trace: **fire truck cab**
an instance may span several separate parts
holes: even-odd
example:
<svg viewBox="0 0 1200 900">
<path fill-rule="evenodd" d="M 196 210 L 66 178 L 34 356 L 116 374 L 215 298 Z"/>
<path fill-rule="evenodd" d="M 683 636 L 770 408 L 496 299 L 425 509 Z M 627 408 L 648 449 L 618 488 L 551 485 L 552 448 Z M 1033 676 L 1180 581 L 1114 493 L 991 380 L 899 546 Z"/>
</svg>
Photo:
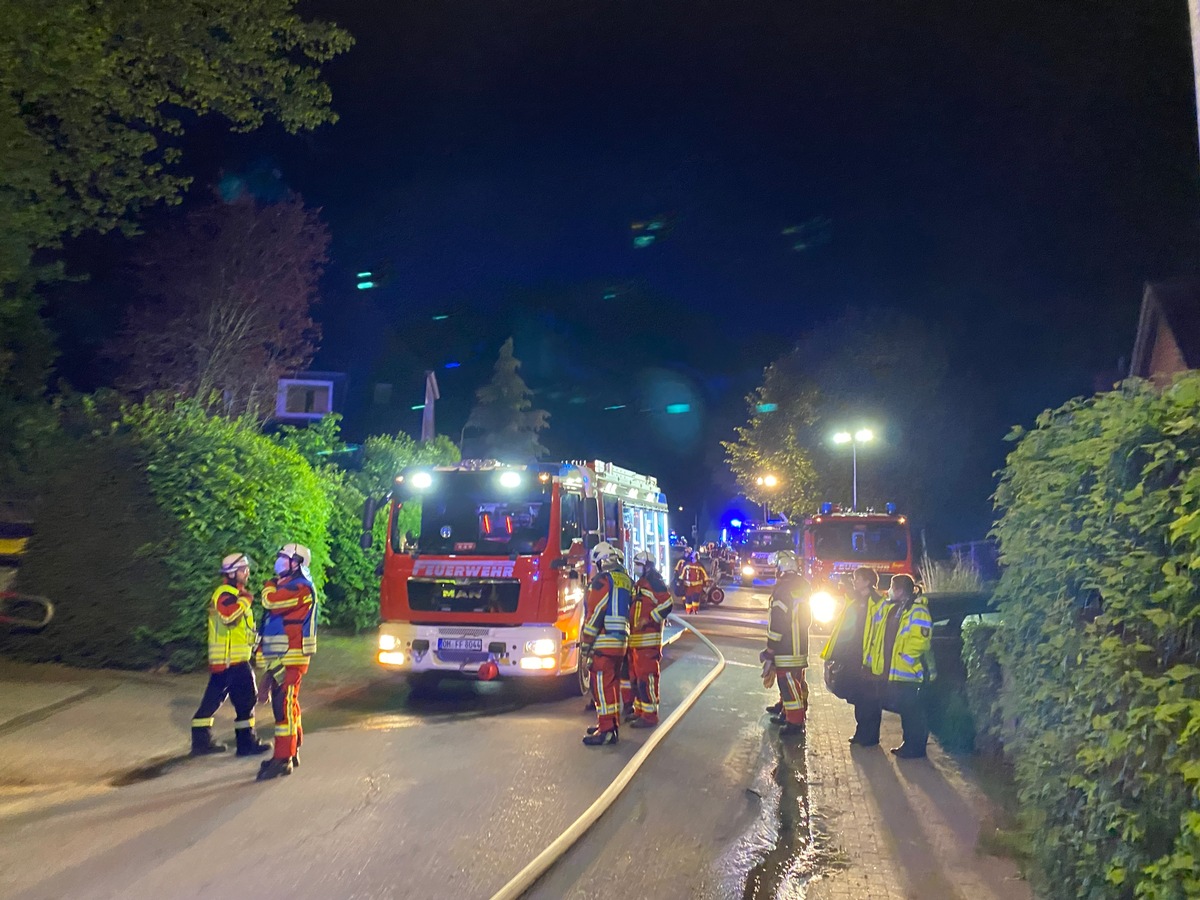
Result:
<svg viewBox="0 0 1200 900">
<path fill-rule="evenodd" d="M 881 591 L 887 591 L 893 574 L 914 574 L 912 542 L 907 516 L 896 514 L 894 505 L 888 504 L 886 513 L 845 511 L 826 502 L 819 514 L 805 518 L 802 536 L 802 565 L 815 590 L 812 599 L 813 627 L 819 630 L 833 620 L 855 569 L 866 566 L 878 572 Z"/>
<path fill-rule="evenodd" d="M 509 465 L 494 461 L 467 460 L 453 466 L 409 467 L 399 474 L 389 497 L 364 509 L 364 545 L 368 544 L 375 511 L 387 505 L 389 516 L 382 568 L 381 613 L 377 660 L 384 668 L 402 673 L 490 678 L 498 676 L 539 677 L 578 676 L 581 692 L 586 690 L 589 674 L 580 667 L 579 639 L 590 572 L 589 549 L 603 539 L 622 547 L 628 557 L 641 549 L 653 553 L 662 572 L 668 571 L 669 535 L 666 501 L 655 480 L 603 461 L 576 461 L 551 464 Z M 406 532 L 401 521 L 419 523 Z"/>
<path fill-rule="evenodd" d="M 750 587 L 756 579 L 774 579 L 778 577 L 778 570 L 774 561 L 776 553 L 784 550 L 794 552 L 797 548 L 797 536 L 791 527 L 764 526 L 750 529 L 746 533 L 739 557 L 739 576 L 743 587 Z"/>
</svg>

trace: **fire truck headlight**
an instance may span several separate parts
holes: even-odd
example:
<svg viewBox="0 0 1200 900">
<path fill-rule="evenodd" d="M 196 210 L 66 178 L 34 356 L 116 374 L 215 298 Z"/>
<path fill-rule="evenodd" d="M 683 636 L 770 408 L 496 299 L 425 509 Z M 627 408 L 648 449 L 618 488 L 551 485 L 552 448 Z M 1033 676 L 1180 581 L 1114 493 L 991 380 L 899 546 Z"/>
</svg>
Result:
<svg viewBox="0 0 1200 900">
<path fill-rule="evenodd" d="M 394 635 L 386 634 L 379 634 L 378 646 L 381 651 L 391 651 L 395 649 L 397 645 L 397 640 Z"/>
<path fill-rule="evenodd" d="M 756 574 L 756 570 L 753 566 L 749 565 L 744 565 L 741 570 L 741 575 L 748 577 L 752 577 Z"/>
<path fill-rule="evenodd" d="M 387 652 L 381 651 L 378 655 L 379 664 L 391 666 L 401 666 L 405 664 L 406 658 L 404 653 L 399 651 Z"/>
<path fill-rule="evenodd" d="M 815 621 L 824 624 L 831 623 L 836 615 L 838 604 L 834 597 L 825 591 L 819 591 L 810 596 L 810 609 L 812 617 Z"/>
<path fill-rule="evenodd" d="M 527 670 L 547 670 L 554 669 L 557 665 L 556 661 L 552 658 L 542 658 L 531 656 L 521 657 L 520 664 L 520 668 Z"/>
<path fill-rule="evenodd" d="M 537 657 L 549 657 L 557 654 L 557 644 L 553 639 L 547 638 L 543 638 L 526 642 L 526 652 Z"/>
<path fill-rule="evenodd" d="M 499 482 L 502 487 L 512 489 L 520 486 L 521 482 L 521 475 L 515 471 L 503 471 L 499 477 Z"/>
<path fill-rule="evenodd" d="M 411 480 L 411 485 L 415 488 L 421 490 L 428 489 L 432 484 L 432 475 L 428 472 L 421 471 L 413 474 Z"/>
</svg>

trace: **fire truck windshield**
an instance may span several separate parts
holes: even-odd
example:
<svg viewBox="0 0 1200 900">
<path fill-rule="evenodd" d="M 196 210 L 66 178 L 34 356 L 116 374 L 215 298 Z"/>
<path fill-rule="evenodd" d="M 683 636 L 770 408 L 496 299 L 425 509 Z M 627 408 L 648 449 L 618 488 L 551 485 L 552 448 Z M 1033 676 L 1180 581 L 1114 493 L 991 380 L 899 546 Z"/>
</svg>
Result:
<svg viewBox="0 0 1200 900">
<path fill-rule="evenodd" d="M 906 560 L 909 552 L 907 527 L 901 524 L 882 522 L 829 522 L 811 526 L 815 539 L 815 551 L 818 558 L 832 560 L 871 562 L 894 562 Z"/>
<path fill-rule="evenodd" d="M 747 537 L 745 545 L 749 550 L 757 552 L 775 552 L 783 550 L 795 550 L 795 539 L 793 535 L 783 532 L 752 532 Z"/>
<path fill-rule="evenodd" d="M 547 546 L 551 504 L 549 493 L 537 482 L 512 488 L 499 485 L 493 472 L 457 472 L 438 480 L 420 499 L 421 515 L 416 541 L 419 552 L 440 555 L 506 556 L 541 553 Z"/>
</svg>

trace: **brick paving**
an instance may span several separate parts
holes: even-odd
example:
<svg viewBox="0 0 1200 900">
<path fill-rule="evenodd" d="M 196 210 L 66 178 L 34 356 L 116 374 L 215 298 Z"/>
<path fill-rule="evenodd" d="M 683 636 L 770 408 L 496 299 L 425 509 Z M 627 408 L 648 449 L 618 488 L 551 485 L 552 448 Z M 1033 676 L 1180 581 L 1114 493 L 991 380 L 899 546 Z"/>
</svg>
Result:
<svg viewBox="0 0 1200 900">
<path fill-rule="evenodd" d="M 968 773 L 931 739 L 928 760 L 897 760 L 887 749 L 900 743 L 899 717 L 885 711 L 880 748 L 852 748 L 847 741 L 855 726 L 852 707 L 825 691 L 818 665 L 810 670 L 810 706 L 806 756 L 811 811 L 816 829 L 826 847 L 826 863 L 807 887 L 806 900 L 1026 900 L 1032 896 L 1013 861 L 986 855 L 977 849 L 979 833 L 991 816 L 991 805 Z"/>
</svg>

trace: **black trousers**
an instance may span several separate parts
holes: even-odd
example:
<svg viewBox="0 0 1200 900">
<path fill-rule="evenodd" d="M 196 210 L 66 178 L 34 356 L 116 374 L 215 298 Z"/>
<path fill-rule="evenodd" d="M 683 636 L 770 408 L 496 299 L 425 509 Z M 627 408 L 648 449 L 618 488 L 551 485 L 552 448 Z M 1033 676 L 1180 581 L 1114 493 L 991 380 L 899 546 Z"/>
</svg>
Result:
<svg viewBox="0 0 1200 900">
<path fill-rule="evenodd" d="M 235 710 L 237 719 L 235 727 L 248 727 L 253 718 L 257 699 L 257 692 L 254 673 L 249 662 L 230 666 L 222 672 L 211 672 L 208 684 L 193 721 L 193 727 L 211 727 L 214 715 L 227 698 L 231 700 Z"/>
<path fill-rule="evenodd" d="M 857 691 L 854 702 L 857 740 L 865 745 L 879 742 L 882 709 L 886 707 L 900 714 L 904 744 L 914 749 L 925 749 L 928 738 L 928 727 L 925 709 L 925 701 L 920 685 L 890 682 L 884 685 L 873 683 L 865 684 Z"/>
</svg>

